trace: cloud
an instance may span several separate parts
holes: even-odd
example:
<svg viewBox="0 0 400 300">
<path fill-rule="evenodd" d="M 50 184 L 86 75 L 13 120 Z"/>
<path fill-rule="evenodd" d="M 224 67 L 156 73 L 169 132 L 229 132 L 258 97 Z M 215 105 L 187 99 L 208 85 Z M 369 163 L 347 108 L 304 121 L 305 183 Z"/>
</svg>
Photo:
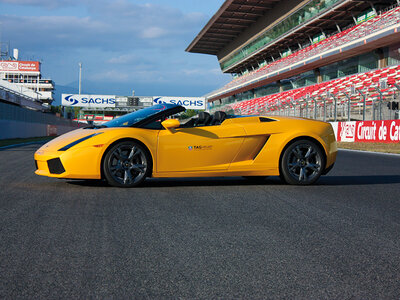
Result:
<svg viewBox="0 0 400 300">
<path fill-rule="evenodd" d="M 152 47 L 185 47 L 189 40 L 194 36 L 201 24 L 207 17 L 203 14 L 184 14 L 178 10 L 156 5 L 136 5 L 123 0 L 112 2 L 99 0 L 95 5 L 93 1 L 88 1 L 87 8 L 90 13 L 89 16 L 80 17 L 74 16 L 56 16 L 52 15 L 32 16 L 0 15 L 2 18 L 4 37 L 10 39 L 18 39 L 22 47 L 50 47 L 51 49 L 77 47 L 91 47 L 107 49 L 116 49 L 123 47 L 147 48 Z M 35 0 L 18 0 L 22 3 L 36 3 Z M 51 2 L 43 1 L 49 4 Z"/>
<path fill-rule="evenodd" d="M 55 9 L 60 7 L 75 6 L 77 2 L 73 0 L 56 0 L 58 1 L 50 0 L 0 0 L 0 3 L 4 3 L 9 4 L 23 6 L 28 6 L 43 7 L 49 9 Z"/>
<path fill-rule="evenodd" d="M 146 28 L 144 28 L 140 35 L 141 35 L 142 38 L 147 39 L 153 39 L 168 35 L 166 30 L 159 27 L 153 26 L 152 27 Z"/>
<path fill-rule="evenodd" d="M 99 81 L 109 81 L 114 82 L 121 81 L 125 82 L 129 80 L 131 76 L 129 75 L 131 74 L 124 72 L 119 71 L 121 70 L 110 70 L 108 71 L 102 72 L 98 72 L 94 74 L 89 76 L 90 81 L 91 80 Z"/>
<path fill-rule="evenodd" d="M 125 64 L 130 63 L 135 61 L 137 57 L 135 54 L 123 54 L 118 56 L 110 58 L 110 59 L 106 61 L 111 64 Z"/>
<path fill-rule="evenodd" d="M 104 89 L 118 89 L 122 86 L 133 87 L 139 83 L 143 86 L 156 85 L 166 87 L 170 84 L 170 90 L 174 87 L 198 86 L 208 90 L 210 83 L 216 87 L 226 82 L 226 77 L 222 77 L 215 58 L 210 56 L 184 53 L 184 49 L 196 35 L 209 18 L 206 14 L 194 12 L 186 13 L 179 9 L 168 6 L 148 3 L 138 4 L 124 0 L 109 1 L 105 0 L 84 0 L 80 1 L 64 0 L 0 0 L 0 2 L 18 5 L 17 13 L 13 15 L 0 11 L 3 29 L 3 40 L 10 40 L 13 47 L 20 49 L 21 58 L 28 55 L 45 59 L 42 67 L 50 78 L 63 85 L 76 80 L 77 62 L 84 62 L 84 78 L 95 82 Z M 35 15 L 30 14 L 31 6 L 41 7 L 35 10 Z"/>
<path fill-rule="evenodd" d="M 102 40 L 101 33 L 109 35 L 114 31 L 111 25 L 101 21 L 96 20 L 91 17 L 59 16 L 36 16 L 32 17 L 24 16 L 3 16 L 3 35 L 7 35 L 7 38 L 13 41 L 13 44 L 17 40 L 20 45 L 25 48 L 44 49 L 48 48 L 52 49 L 59 48 L 65 49 L 66 48 L 80 46 L 88 47 L 101 45 Z"/>
</svg>

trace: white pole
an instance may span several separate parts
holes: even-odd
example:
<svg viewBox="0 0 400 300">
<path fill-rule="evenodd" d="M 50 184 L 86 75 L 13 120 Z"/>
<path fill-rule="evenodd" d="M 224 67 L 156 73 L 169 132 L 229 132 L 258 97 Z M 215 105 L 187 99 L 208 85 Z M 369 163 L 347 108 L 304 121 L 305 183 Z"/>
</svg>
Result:
<svg viewBox="0 0 400 300">
<path fill-rule="evenodd" d="M 37 78 L 37 95 L 39 92 L 39 87 L 40 73 L 38 73 Z"/>
</svg>

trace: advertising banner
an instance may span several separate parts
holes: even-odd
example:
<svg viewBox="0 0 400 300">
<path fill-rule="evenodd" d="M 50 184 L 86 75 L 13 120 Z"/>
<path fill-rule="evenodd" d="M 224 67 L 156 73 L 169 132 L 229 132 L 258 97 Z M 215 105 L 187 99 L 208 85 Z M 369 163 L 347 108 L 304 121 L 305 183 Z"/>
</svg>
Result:
<svg viewBox="0 0 400 300">
<path fill-rule="evenodd" d="M 393 143 L 400 143 L 400 120 L 385 120 L 383 121 L 363 121 L 341 122 L 337 122 L 337 136 L 336 134 L 337 141 L 350 142 L 370 142 Z"/>
<path fill-rule="evenodd" d="M 37 61 L 0 61 L 0 72 L 8 72 L 12 71 L 21 72 L 39 72 L 40 70 L 40 63 Z"/>
<path fill-rule="evenodd" d="M 49 125 L 48 123 L 47 128 L 47 136 L 57 136 L 57 126 L 55 125 Z"/>
<path fill-rule="evenodd" d="M 206 102 L 205 97 L 168 97 L 161 96 L 157 97 L 153 97 L 153 105 L 159 104 L 162 103 L 167 103 L 181 105 L 188 109 L 201 110 L 205 110 L 206 108 Z"/>
<path fill-rule="evenodd" d="M 88 107 L 96 108 L 115 107 L 115 103 L 116 95 L 92 95 L 80 94 L 82 95 L 76 94 L 62 94 L 62 98 L 61 105 L 64 106 Z"/>
</svg>

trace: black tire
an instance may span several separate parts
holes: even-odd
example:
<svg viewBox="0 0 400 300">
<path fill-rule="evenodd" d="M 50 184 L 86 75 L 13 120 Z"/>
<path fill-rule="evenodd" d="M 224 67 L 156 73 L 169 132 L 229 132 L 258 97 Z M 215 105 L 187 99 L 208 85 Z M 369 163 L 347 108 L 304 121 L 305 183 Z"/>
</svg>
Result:
<svg viewBox="0 0 400 300">
<path fill-rule="evenodd" d="M 104 158 L 103 165 L 103 170 L 105 178 L 110 185 L 118 187 L 134 187 L 139 185 L 150 175 L 152 168 L 152 161 L 147 149 L 137 142 L 133 141 L 123 141 L 116 144 L 108 150 Z"/>
<path fill-rule="evenodd" d="M 309 140 L 298 140 L 288 146 L 283 154 L 280 164 L 280 176 L 286 183 L 294 185 L 307 185 L 312 184 L 318 180 L 324 170 L 326 162 L 325 156 L 319 146 L 315 143 Z"/>
</svg>

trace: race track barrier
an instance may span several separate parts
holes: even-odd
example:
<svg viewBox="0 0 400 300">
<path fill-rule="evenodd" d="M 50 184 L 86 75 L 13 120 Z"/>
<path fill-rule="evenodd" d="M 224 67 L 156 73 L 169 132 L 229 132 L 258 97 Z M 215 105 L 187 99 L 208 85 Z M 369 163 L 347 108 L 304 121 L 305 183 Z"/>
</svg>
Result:
<svg viewBox="0 0 400 300">
<path fill-rule="evenodd" d="M 31 110 L 14 105 L 12 105 L 0 102 L 0 139 L 27 138 L 33 137 L 52 136 L 59 135 L 83 126 L 71 120 L 62 118 L 61 118 L 49 113 L 44 113 Z"/>
<path fill-rule="evenodd" d="M 373 121 L 360 121 L 338 122 L 331 122 L 335 132 L 336 138 L 338 142 L 363 142 L 386 143 L 400 143 L 400 120 L 375 120 Z"/>
</svg>

